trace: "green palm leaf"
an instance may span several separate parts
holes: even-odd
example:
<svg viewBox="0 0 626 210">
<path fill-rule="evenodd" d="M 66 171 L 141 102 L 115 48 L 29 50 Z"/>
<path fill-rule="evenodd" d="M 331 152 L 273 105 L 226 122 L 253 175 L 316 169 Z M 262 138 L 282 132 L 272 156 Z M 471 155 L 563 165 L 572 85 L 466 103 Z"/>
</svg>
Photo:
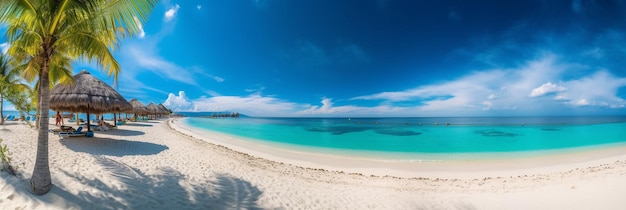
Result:
<svg viewBox="0 0 626 210">
<path fill-rule="evenodd" d="M 140 33 L 141 25 L 148 17 L 157 0 L 1 0 L 0 5 L 0 24 L 7 25 L 7 38 L 11 45 L 8 51 L 19 65 L 16 65 L 26 80 L 33 81 L 38 77 L 38 108 L 40 115 L 37 156 L 35 166 L 31 180 L 31 187 L 34 194 L 44 194 L 48 192 L 51 186 L 51 181 L 48 160 L 48 118 L 50 85 L 60 81 L 65 81 L 71 74 L 70 62 L 74 60 L 82 59 L 95 62 L 106 70 L 109 75 L 113 75 L 116 83 L 121 68 L 111 51 L 117 48 L 120 39 Z"/>
</svg>

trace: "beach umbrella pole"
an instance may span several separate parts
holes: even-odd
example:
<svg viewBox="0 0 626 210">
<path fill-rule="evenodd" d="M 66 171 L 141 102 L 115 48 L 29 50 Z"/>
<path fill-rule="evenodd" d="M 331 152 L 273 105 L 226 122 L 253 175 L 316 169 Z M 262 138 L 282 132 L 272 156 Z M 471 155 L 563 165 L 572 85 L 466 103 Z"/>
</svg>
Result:
<svg viewBox="0 0 626 210">
<path fill-rule="evenodd" d="M 88 111 L 87 114 L 87 120 L 86 124 L 87 122 L 87 128 L 89 132 L 90 130 L 90 115 Z"/>
</svg>

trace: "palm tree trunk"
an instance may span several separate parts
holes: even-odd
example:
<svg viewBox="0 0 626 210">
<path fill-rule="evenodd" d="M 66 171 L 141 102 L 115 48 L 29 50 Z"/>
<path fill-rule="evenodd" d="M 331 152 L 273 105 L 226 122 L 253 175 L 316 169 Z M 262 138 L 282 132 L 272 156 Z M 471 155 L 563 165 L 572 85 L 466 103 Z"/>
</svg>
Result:
<svg viewBox="0 0 626 210">
<path fill-rule="evenodd" d="M 39 109 L 37 109 L 36 114 L 36 124 L 35 122 L 36 129 L 39 129 L 39 124 L 40 118 Z"/>
<path fill-rule="evenodd" d="M 49 74 L 48 76 L 50 59 L 52 52 L 52 50 L 48 44 L 48 48 L 44 48 L 42 67 L 40 73 L 40 83 L 39 92 L 41 96 L 38 102 L 39 106 L 40 117 L 38 117 L 39 121 L 38 137 L 36 161 L 31 180 L 31 188 L 33 194 L 40 195 L 46 194 L 52 187 L 50 170 L 49 167 L 48 137 L 49 119 L 49 106 L 50 108 L 49 99 L 50 94 L 49 79 Z"/>
<path fill-rule="evenodd" d="M 38 103 L 36 110 L 36 124 L 35 122 L 36 129 L 38 129 L 40 128 L 41 114 L 40 109 L 41 93 L 42 92 L 38 91 L 38 98 L 37 105 Z M 42 76 L 40 75 L 39 75 L 40 77 Z"/>
<path fill-rule="evenodd" d="M 0 94 L 0 125 L 3 125 L 4 123 L 3 108 L 3 104 L 4 98 L 3 100 L 3 95 Z"/>
</svg>

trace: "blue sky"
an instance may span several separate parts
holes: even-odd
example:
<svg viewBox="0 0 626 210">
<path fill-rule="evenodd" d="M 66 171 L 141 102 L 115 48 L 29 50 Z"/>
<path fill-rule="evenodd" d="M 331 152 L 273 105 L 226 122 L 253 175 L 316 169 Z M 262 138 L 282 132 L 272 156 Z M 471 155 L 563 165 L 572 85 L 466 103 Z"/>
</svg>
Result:
<svg viewBox="0 0 626 210">
<path fill-rule="evenodd" d="M 609 115 L 626 114 L 626 2 L 578 0 L 562 1 L 428 1 L 394 0 L 171 0 L 160 2 L 143 28 L 144 33 L 137 37 L 124 40 L 115 54 L 122 67 L 118 89 L 127 99 L 136 98 L 145 104 L 152 102 L 161 103 L 176 111 L 232 111 L 254 116 L 331 116 L 348 117 L 371 116 L 496 116 L 545 115 Z M 105 81 L 113 81 L 93 64 L 76 62 L 74 72 L 86 69 Z M 6 47 L 6 38 L 1 37 L 0 47 Z"/>
</svg>

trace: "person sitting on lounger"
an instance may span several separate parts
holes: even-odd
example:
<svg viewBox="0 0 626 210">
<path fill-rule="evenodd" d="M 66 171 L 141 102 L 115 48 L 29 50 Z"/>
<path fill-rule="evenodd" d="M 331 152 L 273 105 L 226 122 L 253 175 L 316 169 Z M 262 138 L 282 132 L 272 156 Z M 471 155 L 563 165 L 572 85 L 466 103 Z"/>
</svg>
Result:
<svg viewBox="0 0 626 210">
<path fill-rule="evenodd" d="M 109 129 L 107 125 L 106 127 L 106 124 L 103 119 L 104 118 L 101 118 L 98 123 L 98 130 L 101 131 L 105 131 Z"/>
</svg>

